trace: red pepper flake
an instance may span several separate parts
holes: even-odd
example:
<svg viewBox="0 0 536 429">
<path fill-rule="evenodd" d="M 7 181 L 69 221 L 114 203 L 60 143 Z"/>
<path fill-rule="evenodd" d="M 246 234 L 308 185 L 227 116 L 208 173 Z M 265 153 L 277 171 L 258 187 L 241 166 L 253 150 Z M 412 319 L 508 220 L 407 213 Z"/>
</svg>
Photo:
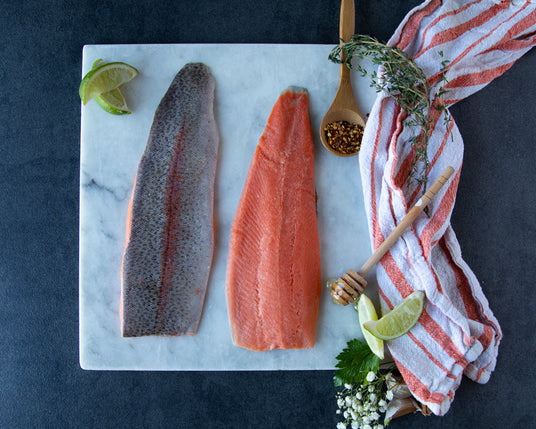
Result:
<svg viewBox="0 0 536 429">
<path fill-rule="evenodd" d="M 357 153 L 360 149 L 364 129 L 360 126 L 346 121 L 335 121 L 327 125 L 324 130 L 328 144 L 335 150 L 344 154 L 350 154 Z"/>
</svg>

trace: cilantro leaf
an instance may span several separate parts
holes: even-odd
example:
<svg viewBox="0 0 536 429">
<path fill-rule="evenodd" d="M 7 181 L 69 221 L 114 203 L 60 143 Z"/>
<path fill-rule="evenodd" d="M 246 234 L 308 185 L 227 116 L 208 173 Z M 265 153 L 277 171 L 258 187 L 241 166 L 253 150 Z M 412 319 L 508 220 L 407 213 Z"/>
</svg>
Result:
<svg viewBox="0 0 536 429">
<path fill-rule="evenodd" d="M 380 358 L 371 351 L 368 345 L 356 339 L 347 342 L 347 347 L 335 358 L 339 361 L 336 365 L 337 370 L 335 371 L 334 380 L 335 386 L 340 386 L 346 383 L 351 384 L 361 384 L 365 379 L 369 371 L 377 372 L 379 368 Z"/>
</svg>

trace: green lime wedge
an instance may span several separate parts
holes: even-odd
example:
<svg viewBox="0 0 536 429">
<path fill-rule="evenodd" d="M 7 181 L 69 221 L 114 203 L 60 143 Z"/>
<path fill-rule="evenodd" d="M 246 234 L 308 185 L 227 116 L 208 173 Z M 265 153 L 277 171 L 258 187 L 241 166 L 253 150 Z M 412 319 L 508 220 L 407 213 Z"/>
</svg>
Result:
<svg viewBox="0 0 536 429">
<path fill-rule="evenodd" d="M 361 329 L 365 339 L 371 350 L 375 354 L 382 360 L 384 357 L 384 343 L 382 339 L 379 339 L 374 336 L 363 327 L 364 323 L 371 321 L 377 321 L 378 317 L 373 303 L 368 296 L 362 293 L 356 306 L 358 312 L 358 316 Z"/>
<path fill-rule="evenodd" d="M 421 291 L 415 291 L 407 297 L 391 311 L 378 320 L 365 322 L 362 326 L 378 339 L 387 340 L 391 340 L 400 337 L 408 332 L 417 322 L 422 312 L 425 294 Z"/>
<path fill-rule="evenodd" d="M 133 67 L 123 62 L 114 62 L 101 65 L 97 62 L 96 67 L 91 69 L 83 78 L 79 88 L 79 95 L 84 105 L 93 98 L 117 88 L 121 85 L 133 79 L 139 72 Z"/>
<path fill-rule="evenodd" d="M 128 108 L 124 97 L 119 88 L 117 88 L 107 92 L 103 93 L 95 98 L 95 100 L 99 106 L 107 112 L 113 114 L 117 115 L 130 114 L 131 112 Z M 92 70 L 105 63 L 103 59 L 97 59 L 92 66 Z"/>
<path fill-rule="evenodd" d="M 125 100 L 119 88 L 117 88 L 112 90 L 95 97 L 95 100 L 99 106 L 107 112 L 113 114 L 117 115 L 130 114 L 131 112 L 128 108 Z"/>
</svg>

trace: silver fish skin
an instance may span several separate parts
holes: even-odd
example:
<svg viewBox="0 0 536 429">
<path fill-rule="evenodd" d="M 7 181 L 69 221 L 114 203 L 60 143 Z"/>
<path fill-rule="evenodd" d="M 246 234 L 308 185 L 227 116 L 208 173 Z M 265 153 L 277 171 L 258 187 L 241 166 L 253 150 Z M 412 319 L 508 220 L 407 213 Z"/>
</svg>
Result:
<svg viewBox="0 0 536 429">
<path fill-rule="evenodd" d="M 127 239 L 122 266 L 121 329 L 123 337 L 135 337 L 151 335 L 165 336 L 196 335 L 200 322 L 212 263 L 215 241 L 214 196 L 219 139 L 214 113 L 215 80 L 208 66 L 201 63 L 189 63 L 178 72 L 156 110 L 147 145 L 138 167 L 127 220 Z"/>
</svg>

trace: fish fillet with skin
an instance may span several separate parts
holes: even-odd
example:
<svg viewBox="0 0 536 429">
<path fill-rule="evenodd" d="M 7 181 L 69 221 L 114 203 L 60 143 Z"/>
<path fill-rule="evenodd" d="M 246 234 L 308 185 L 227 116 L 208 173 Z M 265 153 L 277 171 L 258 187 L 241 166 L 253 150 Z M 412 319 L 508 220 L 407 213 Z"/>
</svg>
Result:
<svg viewBox="0 0 536 429">
<path fill-rule="evenodd" d="M 138 168 L 128 213 L 126 245 L 122 268 L 121 325 L 123 337 L 134 337 L 150 335 L 177 336 L 184 334 L 196 335 L 200 321 L 212 262 L 215 236 L 214 207 L 214 185 L 219 140 L 214 115 L 214 100 L 215 82 L 209 68 L 201 63 L 190 63 L 178 72 L 156 110 L 147 145 Z"/>
<path fill-rule="evenodd" d="M 232 226 L 226 280 L 226 295 L 233 342 L 237 346 L 256 351 L 310 348 L 314 346 L 321 288 L 319 240 L 314 179 L 314 149 L 308 107 L 307 92 L 290 89 L 282 93 L 274 106 L 253 157 Z"/>
</svg>

